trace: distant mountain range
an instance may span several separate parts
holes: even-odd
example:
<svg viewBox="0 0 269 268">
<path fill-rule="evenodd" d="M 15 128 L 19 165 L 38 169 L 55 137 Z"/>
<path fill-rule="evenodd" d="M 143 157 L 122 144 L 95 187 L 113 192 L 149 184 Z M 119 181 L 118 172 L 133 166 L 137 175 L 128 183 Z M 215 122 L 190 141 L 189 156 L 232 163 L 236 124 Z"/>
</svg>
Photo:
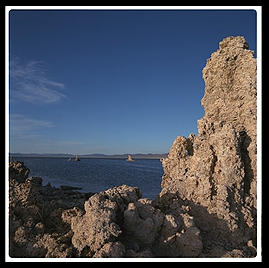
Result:
<svg viewBox="0 0 269 268">
<path fill-rule="evenodd" d="M 46 157 L 69 158 L 73 158 L 76 156 L 72 154 L 52 154 L 44 153 L 46 154 L 26 153 L 10 153 L 10 156 L 15 157 L 13 158 L 20 157 Z M 126 159 L 128 158 L 128 154 L 117 154 L 109 155 L 96 153 L 94 154 L 90 154 L 78 155 L 79 158 L 101 158 L 120 159 Z M 135 159 L 159 159 L 167 157 L 168 153 L 160 154 L 154 154 L 150 153 L 146 154 L 139 153 L 137 154 L 131 154 L 132 158 Z"/>
</svg>

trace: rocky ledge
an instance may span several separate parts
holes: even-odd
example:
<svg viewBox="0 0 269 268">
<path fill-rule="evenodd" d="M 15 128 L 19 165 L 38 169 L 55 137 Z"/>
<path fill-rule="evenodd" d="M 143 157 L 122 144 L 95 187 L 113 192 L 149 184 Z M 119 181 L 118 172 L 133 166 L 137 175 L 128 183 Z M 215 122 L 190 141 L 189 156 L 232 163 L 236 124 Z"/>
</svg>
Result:
<svg viewBox="0 0 269 268">
<path fill-rule="evenodd" d="M 42 187 L 42 179 L 38 177 L 27 178 L 28 170 L 22 162 L 9 162 L 10 171 L 9 190 L 10 256 L 15 257 L 136 257 L 196 257 L 201 254 L 203 246 L 199 231 L 189 213 L 189 207 L 180 205 L 176 199 L 169 209 L 165 208 L 159 202 L 143 198 L 139 188 L 123 185 L 99 193 L 86 195 L 69 189 L 64 190 L 47 185 Z"/>
<path fill-rule="evenodd" d="M 69 187 L 54 188 L 49 185 L 42 186 L 42 177 L 28 177 L 29 171 L 22 162 L 9 162 L 9 215 L 10 247 L 9 252 L 11 257 L 146 257 L 256 257 L 256 62 L 243 37 L 228 37 L 221 42 L 218 50 L 212 54 L 203 71 L 203 77 L 205 81 L 205 95 L 201 101 L 206 113 L 198 122 L 198 136 L 192 134 L 187 138 L 177 137 L 171 148 L 167 158 L 162 159 L 164 171 L 162 182 L 162 191 L 154 201 L 143 197 L 138 187 L 123 185 L 95 194 L 82 194 Z"/>
</svg>

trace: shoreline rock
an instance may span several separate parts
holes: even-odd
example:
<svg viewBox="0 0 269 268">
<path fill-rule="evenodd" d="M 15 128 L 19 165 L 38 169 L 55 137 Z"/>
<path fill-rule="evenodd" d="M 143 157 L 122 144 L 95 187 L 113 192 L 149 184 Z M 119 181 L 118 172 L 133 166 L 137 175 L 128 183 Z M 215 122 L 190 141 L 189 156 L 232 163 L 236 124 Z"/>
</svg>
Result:
<svg viewBox="0 0 269 268">
<path fill-rule="evenodd" d="M 10 257 L 75 257 L 75 252 L 70 242 L 72 234 L 69 225 L 62 219 L 62 215 L 68 209 L 75 207 L 79 209 L 83 208 L 84 203 L 92 193 L 81 193 L 70 190 L 64 190 L 53 187 L 49 184 L 42 187 L 42 177 L 33 177 L 27 178 L 24 174 L 29 174 L 28 170 L 22 162 L 14 161 L 16 162 L 10 162 L 9 167 L 12 172 L 9 172 L 9 250 Z"/>
<path fill-rule="evenodd" d="M 256 246 L 256 160 L 257 156 L 256 129 L 257 114 L 256 109 L 256 61 L 253 57 L 253 52 L 248 50 L 248 46 L 243 36 L 229 37 L 220 42 L 219 49 L 212 54 L 203 70 L 203 76 L 205 83 L 205 93 L 201 102 L 205 111 L 204 117 L 198 121 L 198 136 L 192 134 L 187 138 L 179 136 L 173 143 L 167 158 L 161 160 L 164 170 L 162 182 L 162 190 L 160 194 L 160 202 L 168 202 L 166 206 L 170 207 L 166 195 L 174 195 L 184 204 L 190 206 L 190 213 L 194 218 L 195 223 L 199 226 L 204 243 L 204 250 L 205 254 L 216 256 L 222 255 L 222 251 L 246 248 L 250 240 Z M 219 255 L 215 249 L 216 245 L 221 249 Z"/>
<path fill-rule="evenodd" d="M 200 231 L 195 225 L 187 211 L 181 208 L 166 212 L 161 210 L 153 201 L 147 198 L 143 198 L 139 188 L 125 185 L 118 186 L 99 193 L 93 194 L 88 198 L 83 194 L 75 191 L 52 187 L 50 185 L 42 186 L 42 179 L 38 177 L 26 178 L 24 182 L 20 182 L 10 177 L 9 217 L 10 229 L 10 257 L 54 257 L 58 258 L 79 257 L 129 257 L 133 258 L 140 257 L 170 257 L 199 256 L 201 249 L 202 243 L 199 235 Z M 24 165 L 20 163 L 18 173 Z M 191 245 L 186 241 L 191 241 Z"/>
<path fill-rule="evenodd" d="M 158 197 L 154 200 L 143 198 L 139 188 L 125 185 L 118 186 L 99 193 L 80 193 L 76 187 L 68 186 L 54 187 L 50 185 L 42 186 L 42 177 L 28 177 L 30 171 L 22 162 L 14 161 L 9 163 L 9 253 L 11 257 L 44 257 L 67 258 L 71 257 L 98 258 L 143 258 L 166 257 L 182 258 L 211 257 L 256 257 L 256 146 L 256 62 L 244 38 L 239 36 L 226 38 L 220 42 L 219 49 L 211 55 L 203 71 L 203 77 L 205 81 L 205 94 L 201 102 L 205 110 L 205 116 L 198 121 L 198 135 L 190 134 L 188 138 L 179 136 L 175 140 L 166 158 L 161 159 L 164 171 L 161 185 L 162 189 Z"/>
</svg>

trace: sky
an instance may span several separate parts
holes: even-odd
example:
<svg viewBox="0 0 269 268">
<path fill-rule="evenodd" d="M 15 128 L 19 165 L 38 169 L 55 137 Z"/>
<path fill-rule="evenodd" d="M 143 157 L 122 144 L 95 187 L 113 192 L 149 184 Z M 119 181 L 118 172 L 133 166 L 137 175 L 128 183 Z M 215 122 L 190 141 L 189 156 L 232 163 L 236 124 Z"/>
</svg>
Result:
<svg viewBox="0 0 269 268">
<path fill-rule="evenodd" d="M 256 12 L 252 10 L 10 10 L 9 16 L 9 151 L 13 153 L 62 153 L 81 154 L 102 153 L 107 154 L 138 153 L 167 153 L 177 136 L 187 136 L 191 133 L 197 134 L 197 120 L 203 116 L 204 112 L 201 102 L 204 92 L 204 82 L 202 78 L 202 70 L 211 54 L 218 49 L 218 43 L 228 36 L 244 36 L 256 58 Z"/>
</svg>

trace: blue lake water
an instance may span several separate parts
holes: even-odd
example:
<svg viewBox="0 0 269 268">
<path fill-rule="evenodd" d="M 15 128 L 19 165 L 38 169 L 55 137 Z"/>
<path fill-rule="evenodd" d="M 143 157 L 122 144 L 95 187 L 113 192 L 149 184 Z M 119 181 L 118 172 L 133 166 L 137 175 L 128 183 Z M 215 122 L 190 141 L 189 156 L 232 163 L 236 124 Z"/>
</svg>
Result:
<svg viewBox="0 0 269 268">
<path fill-rule="evenodd" d="M 82 188 L 81 192 L 97 192 L 104 191 L 110 188 L 124 184 L 131 186 L 137 186 L 141 191 L 143 197 L 154 199 L 161 189 L 161 180 L 163 173 L 163 169 L 160 160 L 138 159 L 133 162 L 128 162 L 123 159 L 98 159 L 82 158 L 81 161 L 76 162 L 74 161 L 68 162 L 66 158 L 25 157 L 16 157 L 15 160 L 22 161 L 30 170 L 29 176 L 40 176 L 43 180 L 43 185 L 49 183 L 53 186 L 58 187 L 61 185 L 77 186 Z"/>
</svg>

